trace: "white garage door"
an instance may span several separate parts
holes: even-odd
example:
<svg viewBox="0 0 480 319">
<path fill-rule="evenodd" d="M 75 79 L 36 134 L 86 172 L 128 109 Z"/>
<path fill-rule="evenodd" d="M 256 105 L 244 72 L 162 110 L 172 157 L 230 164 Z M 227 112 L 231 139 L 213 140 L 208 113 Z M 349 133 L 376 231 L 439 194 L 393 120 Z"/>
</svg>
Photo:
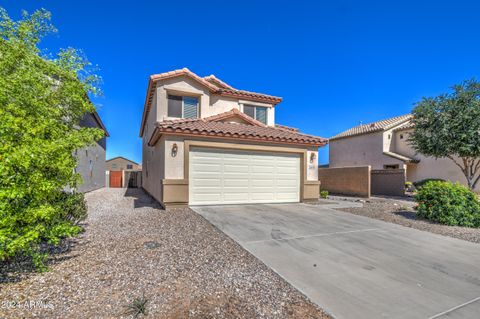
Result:
<svg viewBox="0 0 480 319">
<path fill-rule="evenodd" d="M 233 204 L 248 203 L 272 203 L 299 202 L 300 196 L 300 156 L 296 154 L 253 152 L 229 150 L 198 148 L 192 148 L 190 152 L 189 167 L 189 205 Z"/>
</svg>

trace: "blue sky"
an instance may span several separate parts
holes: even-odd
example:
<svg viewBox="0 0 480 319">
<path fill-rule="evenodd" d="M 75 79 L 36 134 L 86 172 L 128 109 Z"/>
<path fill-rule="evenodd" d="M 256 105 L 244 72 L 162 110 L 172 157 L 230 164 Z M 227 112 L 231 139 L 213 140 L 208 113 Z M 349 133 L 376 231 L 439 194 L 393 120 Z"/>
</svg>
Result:
<svg viewBox="0 0 480 319">
<path fill-rule="evenodd" d="M 328 137 L 357 124 L 407 113 L 422 96 L 432 96 L 446 91 L 451 85 L 472 77 L 478 77 L 480 50 L 478 15 L 480 11 L 480 2 L 474 1 L 238 1 L 57 1 L 28 1 L 16 0 L 1 4 L 13 18 L 18 19 L 22 8 L 30 12 L 42 7 L 52 12 L 53 22 L 60 32 L 45 39 L 42 45 L 52 52 L 67 46 L 83 49 L 89 60 L 100 67 L 99 74 L 103 79 L 104 96 L 94 100 L 111 136 L 107 143 L 107 158 L 121 155 L 141 162 L 141 143 L 138 134 L 149 75 L 186 67 L 200 75 L 214 74 L 236 88 L 281 96 L 285 99 L 276 109 L 276 123 L 300 128 L 303 132 Z M 327 148 L 320 152 L 320 163 L 328 162 Z"/>
</svg>

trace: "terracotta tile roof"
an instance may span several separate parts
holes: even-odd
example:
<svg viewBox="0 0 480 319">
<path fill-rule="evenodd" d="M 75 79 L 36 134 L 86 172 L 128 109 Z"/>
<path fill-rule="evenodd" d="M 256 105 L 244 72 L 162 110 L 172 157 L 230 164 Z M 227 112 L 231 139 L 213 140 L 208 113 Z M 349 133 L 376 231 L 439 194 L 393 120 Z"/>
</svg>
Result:
<svg viewBox="0 0 480 319">
<path fill-rule="evenodd" d="M 300 130 L 297 128 L 295 128 L 283 125 L 275 124 L 275 127 L 281 129 L 289 130 L 290 131 L 297 132 Z"/>
<path fill-rule="evenodd" d="M 204 79 L 220 88 L 235 90 L 234 88 L 223 81 L 219 79 L 212 74 L 213 75 L 211 75 L 204 77 Z"/>
<path fill-rule="evenodd" d="M 259 121 L 254 119 L 242 112 L 235 108 L 232 109 L 232 110 L 222 113 L 210 116 L 202 119 L 207 122 L 212 121 L 218 121 L 227 119 L 233 117 L 239 117 L 244 121 L 253 125 L 260 126 L 266 126 L 266 125 Z"/>
<path fill-rule="evenodd" d="M 400 126 L 394 129 L 395 132 L 398 131 L 404 130 L 411 129 L 414 127 L 414 123 L 411 121 L 409 121 Z"/>
<path fill-rule="evenodd" d="M 191 135 L 205 137 L 232 138 L 238 140 L 247 140 L 259 142 L 263 142 L 315 146 L 323 146 L 327 144 L 327 140 L 320 137 L 304 134 L 281 128 L 267 126 L 254 120 L 262 125 L 254 124 L 246 124 L 226 122 L 219 121 L 219 119 L 226 118 L 234 114 L 243 118 L 248 118 L 248 116 L 240 112 L 230 111 L 212 117 L 200 119 L 186 119 L 162 121 L 156 123 L 156 128 L 149 141 L 149 145 L 155 145 L 162 134 L 187 135 Z"/>
<path fill-rule="evenodd" d="M 184 68 L 163 73 L 151 75 L 149 81 L 147 88 L 147 93 L 144 108 L 140 132 L 140 136 L 142 136 L 145 123 L 153 98 L 157 81 L 180 76 L 187 76 L 208 88 L 211 93 L 223 96 L 234 97 L 254 101 L 267 103 L 275 105 L 281 102 L 283 98 L 265 94 L 236 89 L 217 78 L 213 75 L 208 76 L 203 78 L 197 75 L 186 68 Z"/>
<path fill-rule="evenodd" d="M 366 134 L 375 132 L 384 131 L 392 128 L 408 121 L 413 117 L 410 113 L 405 115 L 399 116 L 379 121 L 367 124 L 364 124 L 356 126 L 338 134 L 330 138 L 330 140 L 334 140 L 343 138 L 348 137 Z"/>
</svg>

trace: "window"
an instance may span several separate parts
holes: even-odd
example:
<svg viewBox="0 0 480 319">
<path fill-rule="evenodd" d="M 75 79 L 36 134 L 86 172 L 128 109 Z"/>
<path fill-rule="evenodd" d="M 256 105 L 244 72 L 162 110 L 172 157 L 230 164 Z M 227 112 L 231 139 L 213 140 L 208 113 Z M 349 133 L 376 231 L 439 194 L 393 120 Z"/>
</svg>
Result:
<svg viewBox="0 0 480 319">
<path fill-rule="evenodd" d="M 133 165 L 131 164 L 127 164 L 127 169 L 133 169 Z"/>
<path fill-rule="evenodd" d="M 384 169 L 399 169 L 399 165 L 397 164 L 393 165 L 384 165 Z"/>
<path fill-rule="evenodd" d="M 116 169 L 117 168 L 117 164 L 112 164 L 112 169 Z"/>
<path fill-rule="evenodd" d="M 183 118 L 198 118 L 198 98 L 192 97 L 168 95 L 168 117 Z"/>
<path fill-rule="evenodd" d="M 265 107 L 254 106 L 248 105 L 244 105 L 244 113 L 249 116 L 265 124 L 267 124 L 267 108 Z"/>
</svg>

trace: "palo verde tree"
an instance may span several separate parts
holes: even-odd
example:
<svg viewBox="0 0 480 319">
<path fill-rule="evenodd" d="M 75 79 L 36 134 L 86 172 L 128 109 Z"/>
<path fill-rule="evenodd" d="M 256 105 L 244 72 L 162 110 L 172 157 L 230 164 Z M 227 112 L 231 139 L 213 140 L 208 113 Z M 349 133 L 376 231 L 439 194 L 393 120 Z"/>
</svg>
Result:
<svg viewBox="0 0 480 319">
<path fill-rule="evenodd" d="M 37 266 L 43 266 L 46 255 L 40 252 L 40 243 L 58 244 L 62 238 L 72 236 L 81 231 L 75 220 L 86 209 L 82 197 L 72 193 L 66 193 L 65 189 L 74 189 L 80 181 L 79 175 L 73 172 L 77 162 L 73 151 L 92 144 L 103 136 L 103 132 L 95 128 L 81 128 L 77 125 L 86 112 L 93 112 L 95 109 L 87 95 L 97 93 L 98 77 L 89 72 L 90 64 L 80 53 L 71 48 L 62 50 L 54 57 L 44 56 L 38 46 L 42 37 L 56 30 L 50 22 L 50 13 L 42 9 L 30 15 L 24 11 L 21 21 L 13 21 L 4 9 L 0 8 L 0 229 L 0 263 L 19 256 L 30 256 Z"/>
<path fill-rule="evenodd" d="M 474 80 L 468 80 L 452 87 L 453 92 L 430 98 L 423 98 L 415 107 L 413 111 L 413 118 L 414 130 L 410 137 L 410 142 L 416 151 L 425 155 L 437 158 L 448 158 L 454 162 L 464 174 L 469 188 L 473 190 L 480 180 L 480 83 Z"/>
</svg>

